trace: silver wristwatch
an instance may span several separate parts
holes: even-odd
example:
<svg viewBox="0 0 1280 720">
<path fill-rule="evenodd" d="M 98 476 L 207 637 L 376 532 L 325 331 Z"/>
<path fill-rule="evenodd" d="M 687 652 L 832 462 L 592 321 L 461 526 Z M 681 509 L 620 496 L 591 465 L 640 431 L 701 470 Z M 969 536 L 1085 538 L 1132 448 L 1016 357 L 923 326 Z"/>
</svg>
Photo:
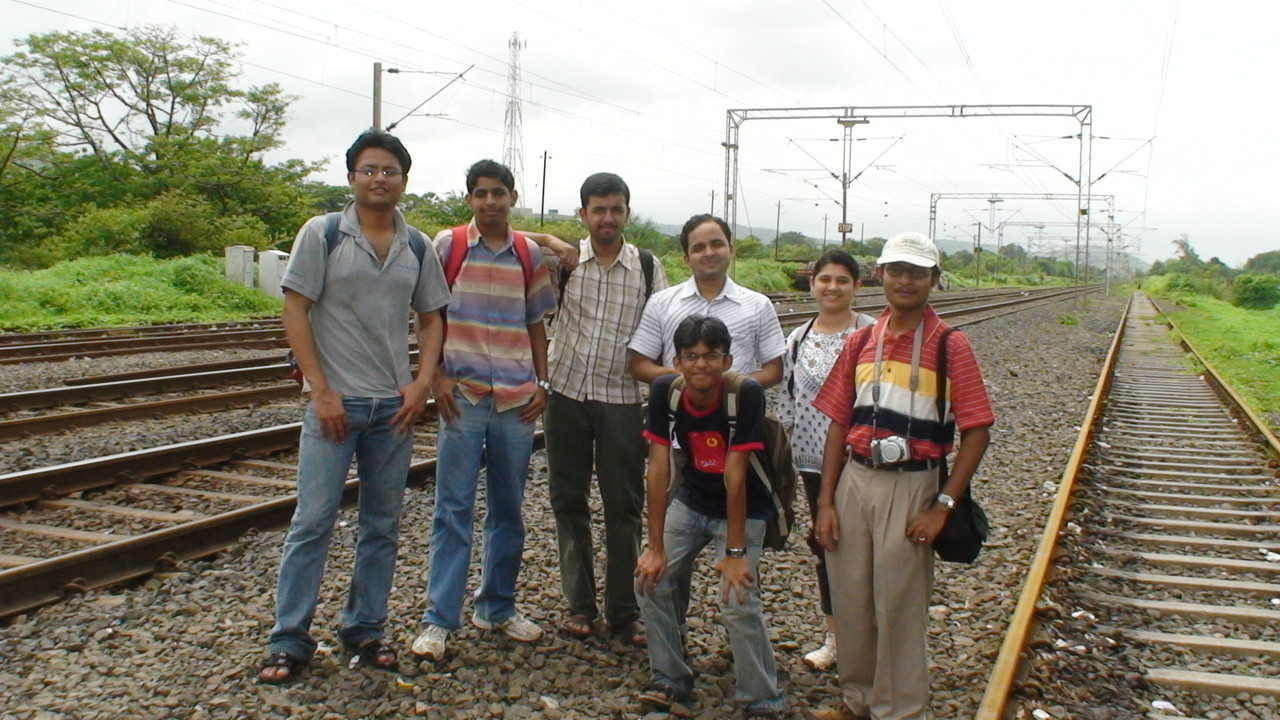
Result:
<svg viewBox="0 0 1280 720">
<path fill-rule="evenodd" d="M 536 383 L 537 387 L 538 387 L 549 393 L 551 392 L 552 388 L 551 384 L 549 380 L 537 380 Z"/>
<path fill-rule="evenodd" d="M 746 558 L 748 549 L 745 546 L 741 547 L 726 546 L 725 551 L 725 556 L 729 558 Z"/>
<path fill-rule="evenodd" d="M 944 493 L 939 493 L 936 498 L 937 502 L 945 507 L 949 510 L 953 510 L 956 504 L 956 500 L 950 496 Z"/>
</svg>

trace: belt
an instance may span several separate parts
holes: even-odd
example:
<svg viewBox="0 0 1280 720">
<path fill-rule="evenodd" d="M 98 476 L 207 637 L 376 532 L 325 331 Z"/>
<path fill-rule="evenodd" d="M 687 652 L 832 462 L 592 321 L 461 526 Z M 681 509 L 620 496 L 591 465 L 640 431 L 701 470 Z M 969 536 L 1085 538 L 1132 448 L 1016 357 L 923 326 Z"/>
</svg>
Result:
<svg viewBox="0 0 1280 720">
<path fill-rule="evenodd" d="M 851 452 L 848 457 L 853 461 L 872 469 L 897 472 L 914 472 L 935 469 L 941 465 L 942 459 L 913 460 L 891 464 L 877 465 L 869 458 Z"/>
</svg>

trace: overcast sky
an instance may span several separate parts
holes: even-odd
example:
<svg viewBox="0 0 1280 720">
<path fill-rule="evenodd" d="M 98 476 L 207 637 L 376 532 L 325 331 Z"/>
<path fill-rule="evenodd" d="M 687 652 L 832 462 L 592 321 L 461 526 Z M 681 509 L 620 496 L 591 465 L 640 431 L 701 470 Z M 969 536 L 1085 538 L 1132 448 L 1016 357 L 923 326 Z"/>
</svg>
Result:
<svg viewBox="0 0 1280 720">
<path fill-rule="evenodd" d="M 396 130 L 414 156 L 411 192 L 460 190 L 470 161 L 502 155 L 509 38 L 517 31 L 522 39 L 524 172 L 522 205 L 539 208 L 543 151 L 548 151 L 546 206 L 568 213 L 578 206 L 577 187 L 591 171 L 613 170 L 629 181 L 634 212 L 671 225 L 710 208 L 714 190 L 717 215 L 723 210 L 725 110 L 764 107 L 989 104 L 1091 104 L 1095 120 L 1093 158 L 1094 193 L 1115 195 L 1116 219 L 1149 260 L 1172 255 L 1171 240 L 1186 232 L 1203 257 L 1218 256 L 1232 265 L 1280 245 L 1274 171 L 1280 164 L 1280 145 L 1273 136 L 1280 96 L 1266 89 L 1280 69 L 1276 6 L 1270 3 L 1085 0 L 1069 3 L 981 0 L 790 0 L 783 2 L 504 0 L 446 3 L 297 0 L 32 0 L 35 4 L 1 0 L 6 55 L 14 38 L 52 30 L 155 23 L 241 42 L 244 83 L 278 82 L 296 96 L 281 157 L 329 158 L 322 180 L 345 184 L 342 150 L 371 122 L 371 65 L 449 73 L 477 66 L 420 111 L 448 117 L 409 117 Z M 867 236 L 926 229 L 931 192 L 1075 193 L 1077 187 L 1054 167 L 1076 174 L 1078 123 L 1070 118 L 879 120 L 858 127 L 852 169 L 865 171 L 850 190 L 849 219 Z M 839 127 L 826 121 L 748 121 L 741 135 L 739 228 L 773 229 L 781 201 L 781 227 L 815 236 L 836 236 L 841 186 L 822 167 L 840 171 Z M 997 206 L 1007 242 L 1037 234 L 1056 249 L 1074 242 L 1073 202 L 1006 202 Z M 385 75 L 383 124 L 397 120 L 449 79 L 436 74 Z M 939 236 L 965 240 L 988 215 L 987 202 L 954 200 L 941 203 Z"/>
</svg>

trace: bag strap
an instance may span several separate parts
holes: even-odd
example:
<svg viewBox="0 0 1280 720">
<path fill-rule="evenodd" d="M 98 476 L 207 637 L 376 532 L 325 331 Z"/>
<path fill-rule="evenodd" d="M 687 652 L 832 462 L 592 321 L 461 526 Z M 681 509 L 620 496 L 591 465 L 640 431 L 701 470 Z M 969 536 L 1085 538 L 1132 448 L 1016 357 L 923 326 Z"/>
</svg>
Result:
<svg viewBox="0 0 1280 720">
<path fill-rule="evenodd" d="M 787 393 L 789 398 L 794 401 L 795 397 L 794 389 L 794 385 L 795 368 L 798 357 L 799 350 L 816 321 L 816 315 L 804 325 L 800 335 L 791 350 L 791 371 L 788 375 L 787 382 Z"/>
<path fill-rule="evenodd" d="M 947 345 L 948 337 L 954 328 L 947 328 L 942 331 L 940 335 L 935 374 L 937 381 L 937 396 L 936 400 L 939 424 L 944 426 L 947 406 L 947 388 L 948 384 L 947 371 Z M 948 478 L 949 472 L 944 454 L 939 465 L 939 491 L 943 488 Z"/>
<path fill-rule="evenodd" d="M 526 293 L 531 285 L 534 271 L 533 262 L 528 240 L 524 234 L 513 231 L 513 250 L 521 266 L 525 285 Z"/>
<path fill-rule="evenodd" d="M 652 294 L 653 288 L 654 266 L 654 256 L 650 251 L 643 248 L 638 248 L 641 266 L 645 282 L 645 299 L 647 300 Z"/>
<path fill-rule="evenodd" d="M 452 228 L 452 235 L 449 256 L 444 271 L 446 282 L 449 288 L 452 289 L 459 274 L 463 263 L 469 251 L 468 232 L 468 227 L 464 225 Z"/>
</svg>

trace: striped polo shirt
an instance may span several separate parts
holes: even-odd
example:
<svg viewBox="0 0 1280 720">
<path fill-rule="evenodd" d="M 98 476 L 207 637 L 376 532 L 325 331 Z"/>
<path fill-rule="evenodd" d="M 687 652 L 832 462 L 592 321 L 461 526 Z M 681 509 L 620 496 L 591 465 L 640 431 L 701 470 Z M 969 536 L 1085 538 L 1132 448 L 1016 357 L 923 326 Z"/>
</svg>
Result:
<svg viewBox="0 0 1280 720">
<path fill-rule="evenodd" d="M 910 387 L 911 361 L 914 331 L 885 336 L 880 378 L 875 377 L 875 349 L 878 338 L 887 331 L 891 311 L 886 309 L 872 326 L 862 328 L 851 335 L 813 403 L 814 407 L 837 423 L 848 426 L 845 442 L 854 454 L 869 458 L 874 421 L 876 438 L 896 435 L 907 436 L 909 417 L 911 456 L 913 460 L 938 459 L 951 450 L 955 431 L 992 425 L 995 419 L 978 363 L 967 337 L 958 330 L 947 335 L 947 413 L 939 419 L 937 408 L 937 364 L 940 333 L 948 327 L 930 307 L 926 306 L 922 320 L 924 327 L 918 383 L 913 402 Z M 874 410 L 872 384 L 880 386 L 880 405 L 878 415 Z"/>
<path fill-rule="evenodd" d="M 727 326 L 731 339 L 732 370 L 744 374 L 756 372 L 766 363 L 781 357 L 785 350 L 785 341 L 773 303 L 762 294 L 739 285 L 727 276 L 720 294 L 709 301 L 699 293 L 694 277 L 654 294 L 649 299 L 627 349 L 660 362 L 664 367 L 675 367 L 674 333 L 680 322 L 690 315 L 704 315 L 718 318 Z"/>
<path fill-rule="evenodd" d="M 514 237 L 509 230 L 505 245 L 495 253 L 483 242 L 474 222 L 468 228 L 469 250 L 456 278 L 447 311 L 447 334 L 443 351 L 445 375 L 458 381 L 463 396 L 473 404 L 492 392 L 499 413 L 526 404 L 537 387 L 528 326 L 539 321 L 556 306 L 556 294 L 539 248 L 527 238 L 535 270 L 527 288 L 522 268 L 513 248 Z M 442 266 L 448 266 L 453 231 L 446 229 L 435 237 L 435 247 Z"/>
</svg>

